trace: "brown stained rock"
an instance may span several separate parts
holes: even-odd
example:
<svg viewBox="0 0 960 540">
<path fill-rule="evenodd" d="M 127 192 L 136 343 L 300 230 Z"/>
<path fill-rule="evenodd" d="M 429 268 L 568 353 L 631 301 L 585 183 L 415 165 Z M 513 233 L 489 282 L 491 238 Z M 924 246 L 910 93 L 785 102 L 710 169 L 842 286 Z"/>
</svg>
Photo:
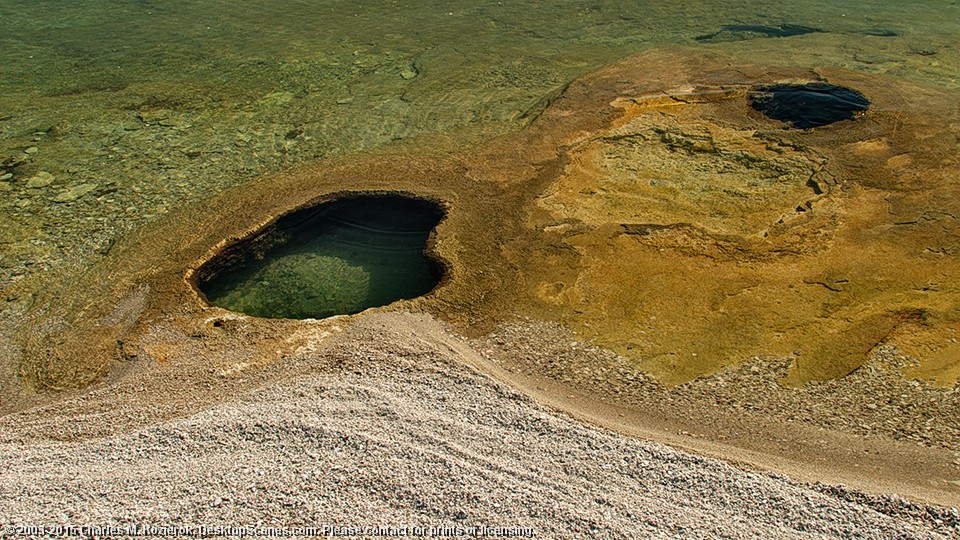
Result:
<svg viewBox="0 0 960 540">
<path fill-rule="evenodd" d="M 957 289 L 958 200 L 956 175 L 958 116 L 956 96 L 854 73 L 826 70 L 815 73 L 766 67 L 714 65 L 712 58 L 645 54 L 588 75 L 570 86 L 568 96 L 587 96 L 599 89 L 592 108 L 608 104 L 621 112 L 609 125 L 583 135 L 564 148 L 568 164 L 535 201 L 547 216 L 530 224 L 545 231 L 553 222 L 569 222 L 576 231 L 561 240 L 577 252 L 581 271 L 569 281 L 549 284 L 552 291 L 565 290 L 561 320 L 583 336 L 633 359 L 664 382 L 679 383 L 755 355 L 799 355 L 786 383 L 841 377 L 860 366 L 872 348 L 885 339 L 920 359 L 938 357 L 937 363 L 923 364 L 914 373 L 952 386 L 942 375 L 960 360 L 942 360 L 943 327 L 955 332 L 960 316 Z M 759 115 L 744 105 L 750 84 L 822 80 L 863 91 L 874 103 L 863 117 L 810 130 L 793 130 Z"/>
<path fill-rule="evenodd" d="M 176 355 L 177 339 L 159 341 L 156 335 L 189 336 L 190 346 L 224 357 L 276 362 L 301 345 L 293 335 L 313 323 L 243 318 L 244 338 L 211 323 L 233 314 L 206 304 L 191 283 L 192 271 L 222 248 L 293 209 L 347 192 L 400 191 L 440 201 L 449 209 L 430 247 L 451 266 L 446 280 L 430 295 L 380 308 L 430 311 L 476 336 L 520 315 L 560 322 L 595 344 L 615 350 L 670 385 L 755 357 L 796 355 L 795 366 L 782 383 L 841 377 L 862 365 L 868 351 L 884 340 L 922 361 L 911 375 L 953 385 L 960 361 L 953 337 L 960 328 L 960 182 L 958 178 L 959 96 L 893 79 L 833 69 L 806 70 L 736 63 L 737 59 L 699 50 L 649 51 L 584 76 L 526 116 L 534 120 L 523 129 L 461 155 L 430 155 L 428 139 L 405 143 L 379 153 L 301 167 L 249 183 L 202 205 L 179 210 L 121 242 L 95 267 L 57 276 L 38 288 L 22 326 L 29 335 L 55 317 L 69 324 L 19 343 L 21 375 L 35 384 L 56 387 L 85 384 L 105 373 L 104 351 L 130 359 Z M 751 85 L 819 80 L 860 90 L 873 104 L 861 117 L 809 130 L 796 130 L 761 115 L 747 104 Z M 151 289 L 145 310 L 134 325 L 111 325 L 108 315 L 122 299 L 146 283 Z M 61 362 L 78 365 L 39 376 L 54 347 Z"/>
</svg>

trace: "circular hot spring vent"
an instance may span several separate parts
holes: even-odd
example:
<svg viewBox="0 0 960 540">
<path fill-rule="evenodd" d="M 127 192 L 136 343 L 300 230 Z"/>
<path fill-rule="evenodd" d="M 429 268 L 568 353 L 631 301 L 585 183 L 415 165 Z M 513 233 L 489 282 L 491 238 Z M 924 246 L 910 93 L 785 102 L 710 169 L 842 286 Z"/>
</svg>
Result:
<svg viewBox="0 0 960 540">
<path fill-rule="evenodd" d="M 826 83 L 815 82 L 803 84 L 781 84 L 756 86 L 750 94 L 750 102 L 752 107 L 766 116 L 777 120 L 788 122 L 798 129 L 807 129 L 827 125 L 835 122 L 854 118 L 857 114 L 867 109 L 871 103 L 864 95 L 853 89 Z"/>
<path fill-rule="evenodd" d="M 289 213 L 262 231 L 224 250 L 198 270 L 196 284 L 211 304 L 260 317 L 302 319 L 357 313 L 365 309 L 427 294 L 441 281 L 444 271 L 443 264 L 425 250 L 432 232 L 444 215 L 443 209 L 433 202 L 395 194 L 362 194 L 346 196 Z"/>
</svg>

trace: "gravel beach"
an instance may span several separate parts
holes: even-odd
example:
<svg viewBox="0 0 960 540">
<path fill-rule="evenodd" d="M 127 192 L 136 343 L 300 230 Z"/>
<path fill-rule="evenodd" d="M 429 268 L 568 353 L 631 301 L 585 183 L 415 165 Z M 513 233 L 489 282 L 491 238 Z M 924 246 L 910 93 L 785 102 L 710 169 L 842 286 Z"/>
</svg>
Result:
<svg viewBox="0 0 960 540">
<path fill-rule="evenodd" d="M 88 394 L 0 418 L 0 519 L 8 536 L 38 530 L 28 526 L 88 526 L 87 535 L 133 528 L 148 533 L 192 532 L 236 536 L 282 530 L 326 536 L 530 536 L 550 538 L 960 538 L 960 515 L 957 510 L 917 505 L 896 496 L 874 497 L 840 487 L 804 484 L 775 473 L 754 472 L 590 426 L 553 411 L 465 366 L 465 356 L 479 355 L 466 340 L 450 335 L 432 318 L 417 315 L 381 314 L 363 317 L 313 351 L 302 354 L 283 377 L 262 377 L 264 384 L 182 417 L 150 404 L 165 367 L 144 365 Z M 67 431 L 92 433 L 96 436 L 66 435 Z"/>
</svg>

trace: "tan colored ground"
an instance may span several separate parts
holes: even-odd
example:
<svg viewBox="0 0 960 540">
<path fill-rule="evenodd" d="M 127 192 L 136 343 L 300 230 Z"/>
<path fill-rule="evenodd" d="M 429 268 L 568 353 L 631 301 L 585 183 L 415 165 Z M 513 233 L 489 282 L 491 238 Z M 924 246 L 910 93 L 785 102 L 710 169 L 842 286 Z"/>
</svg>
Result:
<svg viewBox="0 0 960 540">
<path fill-rule="evenodd" d="M 690 59 L 666 67 L 629 61 L 593 75 L 585 85 L 607 88 L 641 76 L 640 70 L 671 74 L 660 86 L 623 89 L 609 102 L 622 113 L 608 127 L 581 138 L 566 149 L 567 165 L 536 202 L 548 215 L 532 219 L 534 226 L 556 232 L 560 244 L 574 248 L 581 270 L 570 279 L 539 283 L 541 296 L 573 312 L 563 319 L 580 333 L 631 357 L 663 381 L 682 382 L 753 355 L 798 355 L 789 383 L 841 377 L 859 366 L 875 345 L 883 340 L 918 358 L 954 358 L 922 363 L 914 374 L 952 387 L 960 369 L 954 337 L 958 315 L 956 136 L 958 130 L 955 98 L 848 73 L 780 72 L 754 67 L 722 68 L 714 73 Z M 822 79 L 862 90 L 874 103 L 865 117 L 804 132 L 787 130 L 745 106 L 744 82 L 800 82 Z"/>
<path fill-rule="evenodd" d="M 441 201 L 449 211 L 431 246 L 451 267 L 446 281 L 430 295 L 389 308 L 430 312 L 470 336 L 481 336 L 520 316 L 557 322 L 573 330 L 579 339 L 619 353 L 630 363 L 618 382 L 646 372 L 668 385 L 686 382 L 758 356 L 796 358 L 795 366 L 780 377 L 788 386 L 845 376 L 860 367 L 881 341 L 921 361 L 906 374 L 943 385 L 943 403 L 925 404 L 932 409 L 955 406 L 960 353 L 955 336 L 960 324 L 957 145 L 960 120 L 958 96 L 887 78 L 837 70 L 802 70 L 743 64 L 701 51 L 646 52 L 583 77 L 531 113 L 527 128 L 462 155 L 430 155 L 425 139 L 380 154 L 298 168 L 250 183 L 198 207 L 185 208 L 119 243 L 95 267 L 26 281 L 6 293 L 11 306 L 3 332 L 15 337 L 5 351 L 4 411 L 36 401 L 18 388 L 59 389 L 84 386 L 132 359 L 177 363 L 197 354 L 225 369 L 276 366 L 316 338 L 310 322 L 242 318 L 204 303 L 190 283 L 191 272 L 225 245 L 262 227 L 286 211 L 349 191 L 401 191 Z M 749 108 L 744 91 L 752 83 L 823 80 L 860 90 L 874 103 L 862 118 L 808 131 L 789 130 Z M 935 499 L 956 504 L 955 467 L 944 460 L 955 443 L 956 416 L 932 415 L 952 424 L 939 426 L 919 450 L 940 470 Z M 800 458 L 816 459 L 823 453 L 812 448 Z"/>
</svg>

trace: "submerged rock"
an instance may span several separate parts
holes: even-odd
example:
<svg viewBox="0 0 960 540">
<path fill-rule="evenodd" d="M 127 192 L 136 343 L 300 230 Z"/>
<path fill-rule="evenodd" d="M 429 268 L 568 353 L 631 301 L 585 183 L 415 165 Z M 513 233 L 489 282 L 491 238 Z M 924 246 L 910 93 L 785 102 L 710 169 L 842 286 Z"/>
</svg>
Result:
<svg viewBox="0 0 960 540">
<path fill-rule="evenodd" d="M 55 179 L 55 176 L 48 172 L 44 171 L 39 171 L 37 174 L 27 180 L 26 187 L 32 189 L 36 189 L 46 187 L 53 183 Z"/>
<path fill-rule="evenodd" d="M 61 203 L 74 201 L 94 191 L 98 188 L 98 185 L 93 183 L 85 183 L 70 187 L 70 188 L 54 197 L 54 202 Z"/>
</svg>

